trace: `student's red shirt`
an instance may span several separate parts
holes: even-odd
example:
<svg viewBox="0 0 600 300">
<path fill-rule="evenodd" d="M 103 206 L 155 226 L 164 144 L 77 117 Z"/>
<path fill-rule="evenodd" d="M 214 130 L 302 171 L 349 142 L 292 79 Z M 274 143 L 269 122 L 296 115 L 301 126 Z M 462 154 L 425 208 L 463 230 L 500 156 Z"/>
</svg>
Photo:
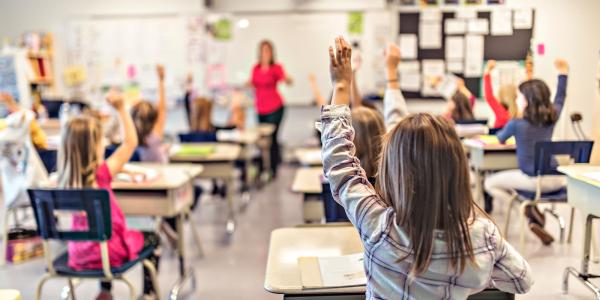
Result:
<svg viewBox="0 0 600 300">
<path fill-rule="evenodd" d="M 274 64 L 266 68 L 262 68 L 259 63 L 253 67 L 252 74 L 252 84 L 255 89 L 255 103 L 258 114 L 264 115 L 275 112 L 283 106 L 283 99 L 277 89 L 277 84 L 281 81 L 285 79 L 285 72 L 283 68 L 280 64 Z"/>
</svg>

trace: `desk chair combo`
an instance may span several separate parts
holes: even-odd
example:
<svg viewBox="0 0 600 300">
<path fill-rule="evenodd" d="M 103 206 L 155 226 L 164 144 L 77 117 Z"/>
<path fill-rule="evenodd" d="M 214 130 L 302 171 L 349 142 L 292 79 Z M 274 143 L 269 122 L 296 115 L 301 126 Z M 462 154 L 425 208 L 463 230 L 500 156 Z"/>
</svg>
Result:
<svg viewBox="0 0 600 300">
<path fill-rule="evenodd" d="M 509 204 L 504 231 L 506 235 L 509 228 L 511 211 L 516 201 L 520 202 L 519 213 L 520 234 L 519 243 L 519 249 L 522 253 L 524 250 L 526 226 L 525 211 L 528 206 L 534 206 L 538 204 L 547 203 L 554 205 L 560 203 L 567 204 L 567 188 L 562 188 L 553 192 L 542 193 L 541 188 L 541 180 L 543 175 L 564 175 L 557 170 L 557 166 L 554 162 L 553 157 L 559 155 L 568 155 L 573 163 L 588 163 L 590 158 L 593 141 L 555 141 L 537 142 L 535 148 L 534 169 L 537 176 L 537 187 L 535 192 L 516 190 L 514 195 Z M 565 220 L 553 209 L 545 209 L 543 213 L 548 213 L 558 220 L 560 231 L 560 242 L 564 243 Z M 569 231 L 567 242 L 571 243 L 574 212 L 575 208 L 571 208 Z"/>
<path fill-rule="evenodd" d="M 44 254 L 47 265 L 47 274 L 38 282 L 36 290 L 36 300 L 41 299 L 43 286 L 49 279 L 63 278 L 68 281 L 71 299 L 76 300 L 73 279 L 86 279 L 122 281 L 130 288 L 130 299 L 134 300 L 137 296 L 136 291 L 130 281 L 125 278 L 124 274 L 140 262 L 150 270 L 151 278 L 159 298 L 161 294 L 156 277 L 156 270 L 151 262 L 147 258 L 154 252 L 154 247 L 150 246 L 143 248 L 136 259 L 129 261 L 118 267 L 111 267 L 109 261 L 108 241 L 112 234 L 112 227 L 109 198 L 107 190 L 87 189 L 73 189 L 69 190 L 51 189 L 30 189 L 28 192 L 38 228 L 39 233 L 43 241 Z M 68 266 L 68 253 L 64 252 L 56 258 L 52 257 L 49 244 L 49 240 L 68 241 L 94 241 L 99 243 L 102 260 L 102 269 L 96 270 L 74 270 Z M 88 231 L 72 231 L 61 229 L 65 224 L 58 224 L 57 217 L 68 212 L 85 213 L 87 217 Z"/>
</svg>

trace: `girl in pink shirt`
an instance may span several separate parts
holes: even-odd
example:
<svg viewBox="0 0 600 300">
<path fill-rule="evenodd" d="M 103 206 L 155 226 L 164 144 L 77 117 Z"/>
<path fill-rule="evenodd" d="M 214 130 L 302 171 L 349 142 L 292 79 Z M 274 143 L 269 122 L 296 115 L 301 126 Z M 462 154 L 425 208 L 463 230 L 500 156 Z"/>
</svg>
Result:
<svg viewBox="0 0 600 300">
<path fill-rule="evenodd" d="M 108 101 L 118 112 L 125 131 L 123 142 L 109 158 L 104 160 L 103 131 L 99 120 L 90 116 L 73 117 L 63 129 L 58 157 L 58 184 L 60 188 L 96 188 L 108 190 L 110 196 L 112 231 L 112 236 L 108 243 L 110 262 L 111 267 L 118 267 L 130 260 L 135 259 L 142 248 L 147 245 L 158 246 L 158 237 L 153 234 L 146 234 L 127 229 L 124 215 L 115 199 L 111 186 L 112 177 L 121 170 L 124 164 L 128 161 L 138 145 L 137 135 L 131 118 L 125 109 L 122 96 L 112 90 L 108 97 Z M 68 266 L 76 270 L 95 269 L 102 269 L 100 248 L 98 242 L 68 242 Z M 154 290 L 149 275 L 148 270 L 144 269 L 144 294 L 147 299 L 155 299 Z M 73 230 L 84 229 L 88 228 L 86 215 L 76 215 L 73 219 Z M 111 282 L 101 282 L 102 290 L 96 299 L 112 299 L 110 292 Z M 151 260 L 158 267 L 158 247 Z"/>
<path fill-rule="evenodd" d="M 272 140 L 270 152 L 270 156 L 272 172 L 273 177 L 276 177 L 277 171 L 277 167 L 280 161 L 280 154 L 277 136 L 284 112 L 284 104 L 282 96 L 278 92 L 277 87 L 278 83 L 283 82 L 289 85 L 292 85 L 292 80 L 285 72 L 282 66 L 275 62 L 274 44 L 267 40 L 263 40 L 259 45 L 259 61 L 252 69 L 251 79 L 249 83 L 255 90 L 255 104 L 259 119 L 259 123 L 271 124 L 275 125 L 275 130 L 272 136 Z"/>
</svg>

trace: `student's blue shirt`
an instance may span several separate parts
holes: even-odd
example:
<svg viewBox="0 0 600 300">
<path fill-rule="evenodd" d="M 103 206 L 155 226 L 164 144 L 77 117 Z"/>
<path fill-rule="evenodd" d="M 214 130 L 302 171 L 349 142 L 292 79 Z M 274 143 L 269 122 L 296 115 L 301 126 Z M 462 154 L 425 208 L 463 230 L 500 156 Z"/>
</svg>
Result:
<svg viewBox="0 0 600 300">
<path fill-rule="evenodd" d="M 508 122 L 504 128 L 497 133 L 498 140 L 503 143 L 511 137 L 514 136 L 516 140 L 518 165 L 521 171 L 530 176 L 536 176 L 534 168 L 535 144 L 540 141 L 550 141 L 553 135 L 554 125 L 544 126 L 537 126 L 524 119 L 513 119 Z M 558 77 L 558 85 L 554 103 L 554 107 L 559 117 L 563 108 L 566 96 L 567 78 L 565 74 Z"/>
</svg>

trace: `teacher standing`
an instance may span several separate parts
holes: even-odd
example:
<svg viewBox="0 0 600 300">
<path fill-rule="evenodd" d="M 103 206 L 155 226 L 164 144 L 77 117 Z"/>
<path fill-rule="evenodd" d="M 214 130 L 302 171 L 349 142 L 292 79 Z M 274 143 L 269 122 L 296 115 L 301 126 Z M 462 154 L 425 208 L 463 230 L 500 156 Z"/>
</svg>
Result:
<svg viewBox="0 0 600 300">
<path fill-rule="evenodd" d="M 284 68 L 276 62 L 275 53 L 273 43 L 267 40 L 260 41 L 258 52 L 258 63 L 253 67 L 251 77 L 250 84 L 255 90 L 255 105 L 258 115 L 259 123 L 264 124 L 272 124 L 276 127 L 272 137 L 272 141 L 270 151 L 271 169 L 274 179 L 277 175 L 277 168 L 281 160 L 280 149 L 278 142 L 278 135 L 279 129 L 284 113 L 285 108 L 283 99 L 277 89 L 277 85 L 281 82 L 291 85 L 293 80 L 285 74 Z"/>
</svg>

